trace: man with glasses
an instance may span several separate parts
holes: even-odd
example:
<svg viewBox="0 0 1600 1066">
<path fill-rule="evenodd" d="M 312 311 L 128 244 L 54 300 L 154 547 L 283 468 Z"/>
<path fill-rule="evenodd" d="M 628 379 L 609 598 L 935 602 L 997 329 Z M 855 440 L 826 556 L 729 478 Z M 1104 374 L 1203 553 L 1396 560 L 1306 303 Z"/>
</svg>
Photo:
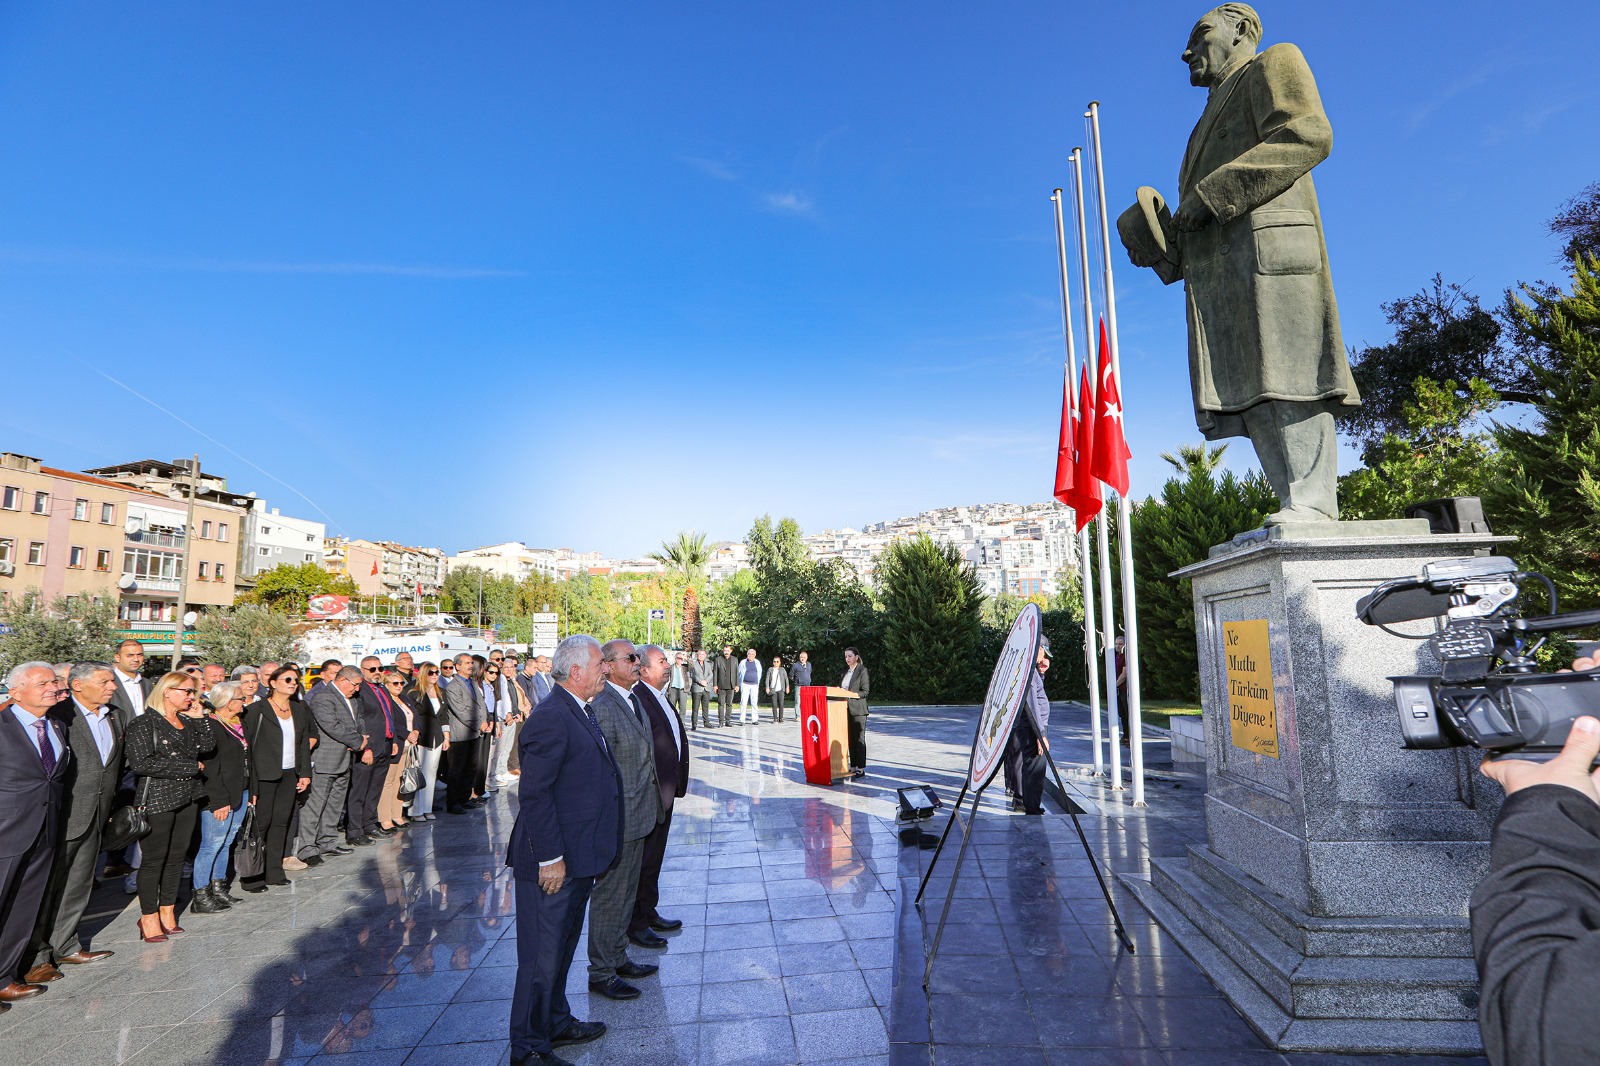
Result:
<svg viewBox="0 0 1600 1066">
<path fill-rule="evenodd" d="M 468 809 L 483 806 L 482 801 L 472 799 L 471 794 L 477 775 L 480 749 L 489 724 L 485 705 L 473 675 L 474 663 L 471 654 L 461 653 L 454 661 L 455 679 L 445 690 L 446 724 L 450 746 L 445 754 L 447 790 L 447 811 L 452 814 L 463 814 Z"/>
<path fill-rule="evenodd" d="M 641 990 L 624 980 L 648 977 L 659 970 L 655 964 L 632 962 L 627 955 L 627 931 L 634 912 L 646 838 L 665 817 L 655 767 L 654 735 L 646 713 L 632 688 L 640 679 L 640 657 L 630 640 L 615 639 L 602 646 L 601 669 L 607 684 L 589 705 L 620 773 L 623 799 L 622 844 L 616 863 L 597 880 L 590 900 L 588 946 L 590 993 L 617 1000 L 638 998 Z"/>
<path fill-rule="evenodd" d="M 1050 666 L 1050 644 L 1047 638 L 1041 635 L 1034 671 L 1030 677 L 1024 705 L 1016 717 L 1005 752 L 1007 778 L 1016 782 L 1012 808 L 1028 815 L 1043 815 L 1042 798 L 1046 776 L 1048 743 L 1046 735 L 1050 711 L 1043 678 Z"/>
<path fill-rule="evenodd" d="M 446 658 L 441 661 L 439 669 L 439 684 L 441 688 L 450 682 L 455 679 L 455 664 L 453 660 Z"/>
<path fill-rule="evenodd" d="M 118 646 L 112 663 L 114 680 L 118 683 L 109 701 L 117 719 L 119 734 L 136 718 L 145 712 L 145 701 L 155 682 L 141 675 L 146 659 L 143 645 L 134 639 L 125 639 Z M 135 894 L 134 871 L 137 861 L 138 845 L 107 852 L 107 862 L 101 873 L 105 878 L 124 876 L 124 892 L 129 895 Z M 126 771 L 120 786 L 131 802 L 135 784 L 131 771 Z"/>
<path fill-rule="evenodd" d="M 361 683 L 358 692 L 358 702 L 361 718 L 361 732 L 368 737 L 367 747 L 373 754 L 373 760 L 352 765 L 347 804 L 347 833 L 353 844 L 361 837 L 376 839 L 389 836 L 398 830 L 383 828 L 379 823 L 378 807 L 391 762 L 398 756 L 403 719 L 382 684 L 380 660 L 375 656 L 366 656 L 360 662 Z"/>
<path fill-rule="evenodd" d="M 324 741 L 313 754 L 312 781 L 307 790 L 295 844 L 295 853 L 303 862 L 314 856 L 350 853 L 353 847 L 375 843 L 353 824 L 347 833 L 347 846 L 338 844 L 337 827 L 340 813 L 345 810 L 349 792 L 352 765 L 371 765 L 375 756 L 363 734 L 360 710 L 352 701 L 363 679 L 360 668 L 342 667 L 313 690 L 307 703 Z"/>
</svg>

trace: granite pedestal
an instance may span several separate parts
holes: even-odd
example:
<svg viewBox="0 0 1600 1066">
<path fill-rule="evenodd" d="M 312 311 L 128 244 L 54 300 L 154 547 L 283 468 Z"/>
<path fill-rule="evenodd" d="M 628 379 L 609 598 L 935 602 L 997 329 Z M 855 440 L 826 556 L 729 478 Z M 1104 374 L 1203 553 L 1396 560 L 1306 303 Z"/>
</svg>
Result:
<svg viewBox="0 0 1600 1066">
<path fill-rule="evenodd" d="M 1383 581 L 1416 575 L 1429 560 L 1464 555 L 1507 539 L 1483 535 L 1433 536 L 1408 524 L 1329 523 L 1326 528 L 1282 530 L 1229 545 L 1173 576 L 1193 580 L 1206 738 L 1208 845 L 1191 848 L 1187 858 L 1152 861 L 1151 880 L 1123 879 L 1265 1039 L 1281 1050 L 1465 1052 L 1480 1049 L 1467 912 L 1469 892 L 1487 869 L 1489 832 L 1501 796 L 1476 773 L 1477 755 L 1469 750 L 1413 751 L 1402 749 L 1388 675 L 1423 672 L 1434 666 L 1424 644 L 1400 639 L 1356 621 L 1355 602 Z M 1227 623 L 1266 620 L 1278 756 L 1234 746 L 1223 639 Z M 1406 632 L 1428 632 L 1427 623 L 1410 623 Z"/>
</svg>

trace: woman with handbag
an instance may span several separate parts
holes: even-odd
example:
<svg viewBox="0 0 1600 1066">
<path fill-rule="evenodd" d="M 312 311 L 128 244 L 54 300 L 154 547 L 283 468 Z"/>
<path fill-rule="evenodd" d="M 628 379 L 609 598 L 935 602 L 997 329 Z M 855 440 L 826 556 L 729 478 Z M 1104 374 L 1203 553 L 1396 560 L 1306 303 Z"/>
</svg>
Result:
<svg viewBox="0 0 1600 1066">
<path fill-rule="evenodd" d="M 404 804 L 401 799 L 401 787 L 412 749 L 418 739 L 412 708 L 401 696 L 408 680 L 395 667 L 386 667 L 382 672 L 379 682 L 397 710 L 400 721 L 396 722 L 397 734 L 406 738 L 399 746 L 399 754 L 391 761 L 380 795 L 378 809 L 379 825 L 385 829 L 394 830 L 410 825 L 404 814 Z"/>
<path fill-rule="evenodd" d="M 442 754 L 449 746 L 448 733 L 444 726 L 445 710 L 443 696 L 438 686 L 439 669 L 433 662 L 423 662 L 415 669 L 413 685 L 405 693 L 412 708 L 418 737 L 417 741 L 422 782 L 411 798 L 409 812 L 412 819 L 436 820 L 432 811 L 439 767 Z"/>
<path fill-rule="evenodd" d="M 123 738 L 128 766 L 136 776 L 136 804 L 144 809 L 151 830 L 141 841 L 141 861 L 137 879 L 140 907 L 139 930 L 144 942 L 164 942 L 169 935 L 184 932 L 177 922 L 175 907 L 187 849 L 194 832 L 199 802 L 203 796 L 201 760 L 215 748 L 211 722 L 204 716 L 197 694 L 199 680 L 187 673 L 169 672 L 158 680 L 145 701 L 146 712 L 129 723 Z"/>
<path fill-rule="evenodd" d="M 269 695 L 246 709 L 242 723 L 252 756 L 249 788 L 256 811 L 257 831 L 265 847 L 263 874 L 259 877 L 241 878 L 240 887 L 249 892 L 265 892 L 269 886 L 289 885 L 283 865 L 288 832 L 297 794 L 309 786 L 311 771 L 309 739 L 313 732 L 309 709 L 293 698 L 299 687 L 299 669 L 287 664 L 277 667 L 268 678 Z"/>
<path fill-rule="evenodd" d="M 206 697 L 214 709 L 212 721 L 216 750 L 204 763 L 202 775 L 208 799 L 200 815 L 201 843 L 193 862 L 193 894 L 190 910 L 197 913 L 214 913 L 228 909 L 235 902 L 244 902 L 227 894 L 227 870 L 234 841 L 251 800 L 249 789 L 250 754 L 241 719 L 244 708 L 244 686 L 237 682 L 222 682 L 209 690 Z"/>
</svg>

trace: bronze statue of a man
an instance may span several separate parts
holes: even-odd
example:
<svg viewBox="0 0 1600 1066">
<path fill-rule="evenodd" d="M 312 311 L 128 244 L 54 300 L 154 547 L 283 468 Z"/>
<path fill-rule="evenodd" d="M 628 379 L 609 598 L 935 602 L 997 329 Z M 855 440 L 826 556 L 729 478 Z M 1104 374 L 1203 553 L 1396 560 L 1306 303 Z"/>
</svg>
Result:
<svg viewBox="0 0 1600 1066">
<path fill-rule="evenodd" d="M 1257 54 L 1262 29 L 1256 12 L 1244 3 L 1225 3 L 1199 19 L 1182 54 L 1193 85 L 1208 88 L 1208 100 L 1188 143 L 1179 175 L 1178 210 L 1173 216 L 1152 189 L 1141 188 L 1138 202 L 1119 218 L 1119 231 L 1134 265 L 1154 268 L 1165 283 L 1185 280 L 1191 376 L 1197 424 L 1207 440 L 1248 435 L 1282 507 L 1266 523 L 1337 520 L 1335 411 L 1361 403 L 1343 347 L 1318 205 L 1310 171 L 1330 152 L 1332 136 L 1314 81 L 1301 52 L 1292 44 L 1278 43 Z"/>
</svg>

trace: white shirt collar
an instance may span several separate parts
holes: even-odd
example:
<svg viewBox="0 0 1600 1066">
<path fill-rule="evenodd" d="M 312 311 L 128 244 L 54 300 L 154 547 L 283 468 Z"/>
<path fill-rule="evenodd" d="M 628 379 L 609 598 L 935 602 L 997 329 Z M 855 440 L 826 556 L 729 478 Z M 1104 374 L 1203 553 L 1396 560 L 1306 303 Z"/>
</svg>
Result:
<svg viewBox="0 0 1600 1066">
<path fill-rule="evenodd" d="M 611 688 L 619 694 L 625 704 L 631 707 L 631 695 L 630 691 L 608 679 L 606 683 Z"/>
</svg>

